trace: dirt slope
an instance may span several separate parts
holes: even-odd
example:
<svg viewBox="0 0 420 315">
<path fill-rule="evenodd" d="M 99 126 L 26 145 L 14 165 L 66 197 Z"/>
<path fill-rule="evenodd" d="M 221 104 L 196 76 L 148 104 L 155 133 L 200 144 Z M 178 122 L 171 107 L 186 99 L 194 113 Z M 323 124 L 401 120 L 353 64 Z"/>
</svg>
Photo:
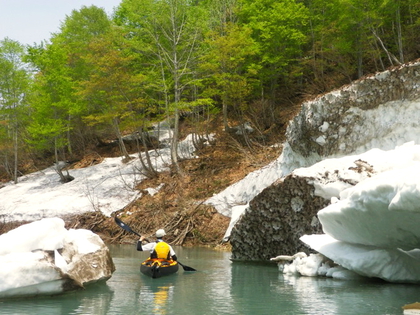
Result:
<svg viewBox="0 0 420 315">
<path fill-rule="evenodd" d="M 278 157 L 281 152 L 278 146 L 272 146 L 283 142 L 285 130 L 287 123 L 297 111 L 288 109 L 279 119 L 279 123 L 264 134 L 264 141 L 261 141 L 261 134 L 250 135 L 251 145 L 246 144 L 242 137 L 222 131 L 220 118 L 212 122 L 211 132 L 216 134 L 216 139 L 212 145 L 206 147 L 197 153 L 198 158 L 180 161 L 181 173 L 170 171 L 161 174 L 156 178 L 143 181 L 137 188 L 143 192 L 142 197 L 128 205 L 117 213 L 123 221 L 140 234 L 152 237 L 155 230 L 163 227 L 167 233 L 167 240 L 171 243 L 177 245 L 204 245 L 215 246 L 219 245 L 228 226 L 230 219 L 221 215 L 211 207 L 202 204 L 206 199 L 245 177 L 249 173 L 267 164 Z M 138 237 L 123 230 L 115 224 L 113 218 L 104 217 L 99 211 L 65 218 L 67 228 L 84 228 L 89 229 L 98 234 L 108 243 L 134 243 Z M 104 148 L 93 153 L 83 156 L 72 167 L 76 168 L 85 167 L 99 163 L 103 157 L 115 156 L 118 152 Z M 0 224 L 0 234 L 14 228 L 21 223 Z M 146 188 L 155 188 L 164 183 L 157 194 L 152 196 L 147 193 Z M 186 136 L 192 129 L 185 122 L 182 128 L 181 135 Z"/>
</svg>

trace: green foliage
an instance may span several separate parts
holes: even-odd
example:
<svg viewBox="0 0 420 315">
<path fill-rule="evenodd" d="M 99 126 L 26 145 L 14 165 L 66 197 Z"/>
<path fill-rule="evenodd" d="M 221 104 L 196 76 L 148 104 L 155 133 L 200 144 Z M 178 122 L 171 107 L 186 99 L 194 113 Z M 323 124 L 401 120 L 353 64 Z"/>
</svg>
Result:
<svg viewBox="0 0 420 315">
<path fill-rule="evenodd" d="M 245 25 L 252 30 L 252 36 L 258 47 L 259 54 L 256 56 L 255 63 L 259 65 L 261 70 L 259 70 L 260 79 L 265 85 L 271 97 L 275 97 L 278 85 L 282 81 L 287 81 L 292 68 L 303 54 L 303 48 L 306 44 L 307 36 L 305 33 L 305 27 L 308 21 L 308 9 L 300 2 L 293 0 L 241 0 L 241 10 L 239 14 L 241 24 Z"/>
<path fill-rule="evenodd" d="M 24 47 L 17 42 L 6 38 L 0 42 L 0 150 L 0 156 L 8 169 L 8 161 L 12 160 L 14 165 L 11 169 L 11 174 L 15 182 L 17 182 L 19 152 L 22 141 L 24 137 L 24 126 L 28 119 L 28 106 L 26 101 L 26 97 L 30 84 L 30 77 L 27 66 L 23 61 Z"/>
<path fill-rule="evenodd" d="M 66 138 L 62 136 L 67 130 L 67 126 L 63 120 L 61 120 L 50 118 L 45 118 L 41 121 L 38 121 L 29 125 L 27 128 L 27 130 L 31 136 L 27 141 L 34 149 L 41 151 L 47 151 L 53 149 L 56 145 L 59 147 L 64 147 L 67 143 Z"/>
<path fill-rule="evenodd" d="M 6 38 L 0 42 L 0 86 L 1 108 L 2 112 L 11 115 L 10 111 L 14 111 L 22 105 L 24 105 L 26 93 L 29 86 L 29 75 L 22 59 L 24 52 L 23 46 L 17 42 Z"/>
<path fill-rule="evenodd" d="M 82 118 L 89 124 L 92 125 L 108 123 L 109 124 L 116 119 L 121 123 L 126 123 L 126 127 L 135 123 L 137 119 L 143 120 L 150 114 L 143 88 L 145 86 L 146 76 L 139 72 L 135 65 L 138 60 L 137 56 L 129 50 L 125 41 L 119 32 L 117 27 L 113 31 L 98 37 L 89 44 L 89 52 L 83 57 L 84 61 L 90 70 L 89 76 L 79 82 L 77 95 L 83 99 L 90 103 L 90 113 Z"/>
<path fill-rule="evenodd" d="M 205 11 L 193 1 L 187 0 L 166 0 L 162 1 L 150 0 L 123 0 L 115 15 L 116 22 L 125 28 L 127 36 L 133 44 L 133 48 L 147 57 L 146 71 L 156 74 L 152 76 L 156 80 L 154 85 L 148 85 L 156 90 L 150 90 L 152 99 L 158 100 L 155 104 L 162 107 L 157 110 L 174 116 L 174 130 L 171 148 L 172 161 L 177 165 L 179 122 L 179 113 L 186 102 L 193 106 L 191 102 L 197 99 L 196 86 L 197 78 L 197 62 L 201 47 L 200 43 L 204 29 L 202 21 L 205 17 Z"/>
<path fill-rule="evenodd" d="M 64 146 L 68 146 L 68 151 L 72 152 L 70 132 L 78 130 L 80 134 L 84 128 L 81 124 L 82 117 L 90 113 L 89 102 L 79 97 L 76 92 L 80 81 L 86 80 L 92 71 L 83 58 L 89 53 L 89 43 L 97 37 L 111 29 L 111 23 L 103 10 L 91 5 L 91 7 L 84 7 L 79 11 L 74 10 L 71 15 L 67 16 L 61 27 L 61 32 L 53 35 L 51 42 L 45 45 L 30 48 L 27 58 L 38 70 L 31 96 L 32 120 L 28 128 L 31 138 L 30 143 L 38 149 L 46 149 L 50 146 L 59 146 L 54 149 L 64 149 Z"/>
<path fill-rule="evenodd" d="M 420 25 L 420 3 L 415 0 L 130 0 L 122 0 L 111 20 L 101 8 L 90 6 L 75 10 L 64 19 L 59 30 L 45 43 L 25 49 L 19 43 L 6 39 L 0 42 L 0 145 L 2 157 L 15 154 L 23 139 L 38 150 L 58 151 L 69 154 L 80 142 L 82 151 L 94 138 L 119 136 L 121 130 L 133 131 L 146 128 L 170 115 L 175 123 L 174 146 L 177 142 L 178 116 L 180 112 L 194 114 L 194 118 L 208 121 L 222 109 L 226 127 L 230 120 L 242 119 L 264 111 L 271 111 L 266 115 L 276 120 L 276 109 L 299 100 L 302 95 L 321 93 L 349 82 L 371 72 L 379 71 L 419 57 Z M 263 126 L 272 126 L 271 121 Z M 28 62 L 34 69 L 29 69 Z"/>
</svg>

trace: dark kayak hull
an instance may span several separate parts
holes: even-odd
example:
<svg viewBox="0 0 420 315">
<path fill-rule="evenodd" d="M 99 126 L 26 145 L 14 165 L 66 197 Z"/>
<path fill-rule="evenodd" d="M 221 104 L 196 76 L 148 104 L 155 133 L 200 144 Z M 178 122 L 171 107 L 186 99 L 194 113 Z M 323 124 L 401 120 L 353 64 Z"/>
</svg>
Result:
<svg viewBox="0 0 420 315">
<path fill-rule="evenodd" d="M 175 261 L 168 261 L 160 259 L 148 259 L 142 263 L 140 267 L 140 269 L 141 273 L 152 278 L 158 278 L 176 273 L 177 272 L 179 268 L 179 264 Z"/>
</svg>

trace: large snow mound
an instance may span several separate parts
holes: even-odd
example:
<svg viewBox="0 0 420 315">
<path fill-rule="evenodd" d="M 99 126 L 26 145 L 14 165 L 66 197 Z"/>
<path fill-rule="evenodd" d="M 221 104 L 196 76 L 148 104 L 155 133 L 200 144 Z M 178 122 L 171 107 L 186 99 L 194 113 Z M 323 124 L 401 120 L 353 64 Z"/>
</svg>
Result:
<svg viewBox="0 0 420 315">
<path fill-rule="evenodd" d="M 48 218 L 21 226 L 7 233 L 0 235 L 0 299 L 5 298 L 27 296 L 33 296 L 45 294 L 56 294 L 82 288 L 86 285 L 95 282 L 108 280 L 111 276 L 115 269 L 112 259 L 107 248 L 99 236 L 87 230 L 65 229 L 63 220 L 58 218 Z"/>
</svg>

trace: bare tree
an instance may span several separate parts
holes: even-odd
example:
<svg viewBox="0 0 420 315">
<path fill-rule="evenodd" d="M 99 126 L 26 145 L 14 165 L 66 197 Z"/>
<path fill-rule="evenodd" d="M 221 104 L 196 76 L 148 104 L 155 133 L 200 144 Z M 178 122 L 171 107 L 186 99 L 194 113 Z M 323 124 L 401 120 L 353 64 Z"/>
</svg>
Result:
<svg viewBox="0 0 420 315">
<path fill-rule="evenodd" d="M 165 99 L 168 112 L 172 114 L 174 126 L 171 144 L 171 157 L 172 161 L 179 171 L 178 158 L 179 126 L 179 113 L 182 97 L 184 90 L 192 81 L 192 70 L 196 56 L 196 52 L 198 47 L 197 42 L 200 35 L 201 28 L 198 23 L 197 11 L 194 11 L 194 6 L 190 5 L 188 0 L 169 0 L 165 1 L 160 1 L 159 9 L 150 21 L 150 34 L 156 49 L 155 55 L 158 59 L 165 88 Z"/>
</svg>

